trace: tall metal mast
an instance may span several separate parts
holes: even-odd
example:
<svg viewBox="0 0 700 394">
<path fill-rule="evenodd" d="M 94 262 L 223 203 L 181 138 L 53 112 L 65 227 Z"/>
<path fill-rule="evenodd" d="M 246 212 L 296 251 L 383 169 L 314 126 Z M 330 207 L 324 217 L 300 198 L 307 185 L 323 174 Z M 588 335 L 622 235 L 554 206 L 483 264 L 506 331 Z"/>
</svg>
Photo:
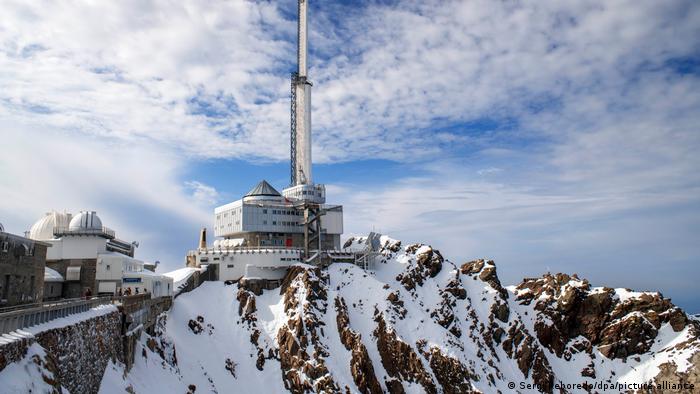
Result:
<svg viewBox="0 0 700 394">
<path fill-rule="evenodd" d="M 313 185 L 312 174 L 311 129 L 311 89 L 312 85 L 308 78 L 307 56 L 308 52 L 308 39 L 307 35 L 308 29 L 307 15 L 308 11 L 308 0 L 298 0 L 298 50 L 297 54 L 298 70 L 292 74 L 291 93 L 291 151 L 290 155 L 291 161 L 291 185 Z"/>
</svg>

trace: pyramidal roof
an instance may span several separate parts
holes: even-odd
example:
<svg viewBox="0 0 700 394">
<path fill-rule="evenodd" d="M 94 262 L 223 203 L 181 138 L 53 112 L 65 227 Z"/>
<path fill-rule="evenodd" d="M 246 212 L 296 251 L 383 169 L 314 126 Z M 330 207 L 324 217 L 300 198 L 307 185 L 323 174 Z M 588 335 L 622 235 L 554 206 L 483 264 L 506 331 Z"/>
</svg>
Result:
<svg viewBox="0 0 700 394">
<path fill-rule="evenodd" d="M 256 196 L 281 196 L 281 194 L 265 180 L 263 180 L 259 183 L 245 195 L 245 197 Z"/>
</svg>

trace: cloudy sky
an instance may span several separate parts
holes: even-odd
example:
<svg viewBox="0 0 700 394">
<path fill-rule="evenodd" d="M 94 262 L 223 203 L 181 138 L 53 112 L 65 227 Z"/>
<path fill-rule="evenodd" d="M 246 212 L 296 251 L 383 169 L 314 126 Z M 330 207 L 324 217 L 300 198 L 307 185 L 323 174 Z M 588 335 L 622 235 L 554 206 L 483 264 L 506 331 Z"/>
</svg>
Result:
<svg viewBox="0 0 700 394">
<path fill-rule="evenodd" d="M 502 280 L 509 284 L 547 271 L 577 273 L 598 285 L 658 290 L 692 312 L 700 312 L 700 153 L 700 4 L 696 1 L 515 1 L 379 0 L 367 1 L 315 0 L 310 11 L 315 180 L 328 184 L 329 201 L 345 204 L 345 233 L 362 234 L 374 229 L 405 241 L 430 243 L 455 262 L 485 256 L 496 260 Z M 295 66 L 296 1 L 47 1 L 5 0 L 0 5 L 0 220 L 10 232 L 21 233 L 46 211 L 92 209 L 125 240 L 140 240 L 139 258 L 162 261 L 165 271 L 183 266 L 185 251 L 195 246 L 199 227 L 211 226 L 214 206 L 237 199 L 263 177 L 281 189 L 288 183 L 289 73 Z"/>
</svg>

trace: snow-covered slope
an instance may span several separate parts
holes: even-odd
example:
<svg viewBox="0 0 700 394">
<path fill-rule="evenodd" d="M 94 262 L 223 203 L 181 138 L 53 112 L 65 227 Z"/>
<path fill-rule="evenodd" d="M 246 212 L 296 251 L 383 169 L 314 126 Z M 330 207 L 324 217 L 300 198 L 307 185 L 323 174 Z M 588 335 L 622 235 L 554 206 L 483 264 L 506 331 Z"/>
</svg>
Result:
<svg viewBox="0 0 700 394">
<path fill-rule="evenodd" d="M 617 384 L 650 382 L 697 383 L 700 373 L 700 325 L 657 293 L 637 293 L 629 290 L 593 287 L 585 280 L 562 274 L 527 279 L 516 286 L 501 287 L 493 261 L 479 260 L 457 265 L 445 259 L 428 245 L 409 245 L 384 237 L 381 260 L 371 272 L 349 264 L 335 264 L 324 270 L 300 264 L 289 271 L 280 289 L 264 291 L 258 295 L 237 285 L 209 282 L 175 300 L 172 310 L 163 318 L 154 338 L 143 334 L 132 370 L 125 374 L 122 365 L 108 366 L 101 389 L 102 393 L 230 392 L 374 392 L 415 393 L 513 392 L 513 384 L 518 392 L 559 392 L 559 384 Z M 355 238 L 348 245 L 357 248 L 365 239 Z M 589 391 L 606 392 L 605 386 L 595 386 Z M 581 392 L 572 386 L 566 392 Z"/>
</svg>

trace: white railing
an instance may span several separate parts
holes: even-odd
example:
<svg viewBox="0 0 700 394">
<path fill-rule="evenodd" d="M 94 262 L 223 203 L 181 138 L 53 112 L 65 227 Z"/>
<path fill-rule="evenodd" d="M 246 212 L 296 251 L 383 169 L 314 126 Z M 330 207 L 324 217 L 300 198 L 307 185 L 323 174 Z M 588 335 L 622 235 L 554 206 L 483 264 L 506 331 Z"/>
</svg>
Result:
<svg viewBox="0 0 700 394">
<path fill-rule="evenodd" d="M 110 296 L 103 296 L 87 299 L 70 299 L 32 304 L 28 304 L 12 307 L 0 308 L 0 335 L 21 329 L 44 323 L 55 319 L 86 311 L 99 305 L 111 304 L 115 300 Z"/>
<path fill-rule="evenodd" d="M 107 237 L 111 239 L 115 239 L 115 231 L 107 227 L 93 228 L 87 228 L 71 229 L 67 227 L 54 227 L 53 232 L 54 236 L 71 235 L 102 235 Z"/>
</svg>

